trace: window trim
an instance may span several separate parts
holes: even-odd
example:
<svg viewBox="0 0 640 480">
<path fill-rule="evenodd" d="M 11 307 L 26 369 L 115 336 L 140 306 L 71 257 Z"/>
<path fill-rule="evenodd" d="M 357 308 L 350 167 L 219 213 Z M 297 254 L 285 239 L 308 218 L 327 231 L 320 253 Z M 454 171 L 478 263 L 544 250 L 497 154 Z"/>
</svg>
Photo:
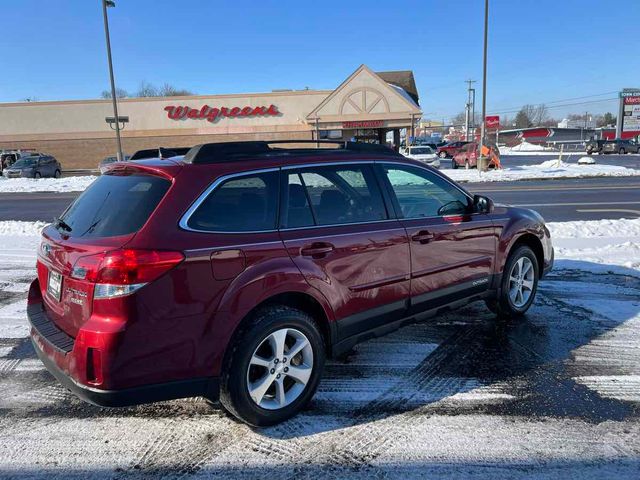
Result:
<svg viewBox="0 0 640 480">
<path fill-rule="evenodd" d="M 428 217 L 420 217 L 408 219 L 398 215 L 394 205 L 395 193 L 388 183 L 388 178 L 385 182 L 386 175 L 377 168 L 387 165 L 412 168 L 425 171 L 440 178 L 454 187 L 473 202 L 473 196 L 443 174 L 431 170 L 422 166 L 400 161 L 386 160 L 370 160 L 362 159 L 331 162 L 300 163 L 262 169 L 250 170 L 223 175 L 212 182 L 196 199 L 181 217 L 179 221 L 179 227 L 186 231 L 200 233 L 229 235 L 267 233 L 275 233 L 281 231 L 290 231 L 341 227 L 394 222 L 405 220 L 414 220 L 434 218 L 443 218 L 442 216 Z M 382 196 L 389 219 L 366 222 L 332 224 L 285 228 L 280 227 L 280 212 L 282 201 L 282 193 L 284 189 L 281 174 L 279 183 L 278 212 L 276 229 L 249 231 L 217 231 L 196 229 L 188 226 L 188 221 L 195 211 L 213 190 L 225 181 L 233 178 L 271 172 L 280 172 L 284 173 L 290 170 L 314 167 L 345 165 L 361 165 L 364 164 L 372 165 L 373 172 L 378 182 L 378 187 Z M 475 215 L 476 211 L 469 214 Z"/>
<path fill-rule="evenodd" d="M 179 222 L 179 227 L 184 230 L 199 233 L 222 234 L 241 234 L 264 233 L 273 233 L 278 231 L 277 225 L 279 221 L 280 195 L 277 195 L 276 228 L 272 229 L 262 230 L 230 231 L 207 230 L 197 229 L 189 226 L 188 223 L 191 217 L 200 206 L 217 187 L 229 180 L 234 178 L 252 176 L 265 173 L 280 172 L 279 166 L 274 168 L 262 169 L 234 173 L 221 176 L 214 180 L 192 204 L 186 212 L 184 213 Z M 280 179 L 278 174 L 278 192 L 281 191 Z"/>
</svg>

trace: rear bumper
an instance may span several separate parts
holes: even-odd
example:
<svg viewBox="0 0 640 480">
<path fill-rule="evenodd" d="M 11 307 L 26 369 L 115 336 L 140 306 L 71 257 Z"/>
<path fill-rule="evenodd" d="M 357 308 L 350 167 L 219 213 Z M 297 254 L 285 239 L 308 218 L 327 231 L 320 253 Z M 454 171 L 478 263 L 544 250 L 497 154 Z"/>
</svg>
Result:
<svg viewBox="0 0 640 480">
<path fill-rule="evenodd" d="M 26 310 L 31 329 L 31 339 L 36 353 L 47 369 L 61 384 L 84 401 L 103 407 L 120 407 L 187 397 L 202 396 L 212 400 L 217 400 L 219 395 L 219 379 L 215 377 L 204 377 L 190 378 L 160 383 L 137 385 L 115 390 L 96 388 L 81 382 L 86 365 L 82 355 L 84 350 L 77 340 L 60 330 L 48 316 L 41 302 L 33 301 L 34 293 Z M 31 290 L 38 290 L 38 285 Z"/>
<path fill-rule="evenodd" d="M 102 407 L 121 407 L 174 399 L 187 397 L 202 396 L 214 401 L 218 399 L 219 391 L 219 379 L 215 377 L 191 379 L 158 384 L 147 385 L 119 390 L 103 390 L 89 387 L 78 383 L 63 372 L 53 360 L 40 349 L 39 345 L 32 336 L 32 341 L 36 353 L 47 369 L 62 385 L 84 401 Z"/>
</svg>

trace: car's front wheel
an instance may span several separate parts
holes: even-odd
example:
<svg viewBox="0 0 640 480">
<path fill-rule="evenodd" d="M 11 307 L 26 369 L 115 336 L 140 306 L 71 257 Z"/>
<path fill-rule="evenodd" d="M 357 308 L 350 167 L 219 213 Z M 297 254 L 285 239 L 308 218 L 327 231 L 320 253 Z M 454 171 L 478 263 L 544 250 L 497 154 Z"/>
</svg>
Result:
<svg viewBox="0 0 640 480">
<path fill-rule="evenodd" d="M 60 178 L 61 176 L 61 174 L 60 170 L 56 170 L 54 174 L 55 179 L 56 178 Z"/>
<path fill-rule="evenodd" d="M 42 178 L 41 177 L 41 176 L 40 172 L 35 172 L 34 177 L 36 179 Z"/>
<path fill-rule="evenodd" d="M 295 415 L 309 402 L 316 390 L 322 373 L 325 359 L 324 342 L 315 321 L 305 312 L 286 306 L 270 306 L 258 311 L 249 322 L 247 326 L 230 347 L 231 351 L 221 378 L 220 401 L 229 412 L 246 423 L 256 426 L 267 426 L 281 422 Z"/>
<path fill-rule="evenodd" d="M 533 251 L 528 246 L 522 245 L 513 251 L 507 261 L 503 270 L 501 287 L 498 298 L 486 301 L 488 308 L 502 318 L 512 318 L 524 315 L 533 303 L 537 289 L 539 274 L 539 267 L 537 259 Z"/>
<path fill-rule="evenodd" d="M 618 153 L 621 154 L 621 155 L 626 153 L 625 149 L 624 148 L 620 148 Z"/>
</svg>

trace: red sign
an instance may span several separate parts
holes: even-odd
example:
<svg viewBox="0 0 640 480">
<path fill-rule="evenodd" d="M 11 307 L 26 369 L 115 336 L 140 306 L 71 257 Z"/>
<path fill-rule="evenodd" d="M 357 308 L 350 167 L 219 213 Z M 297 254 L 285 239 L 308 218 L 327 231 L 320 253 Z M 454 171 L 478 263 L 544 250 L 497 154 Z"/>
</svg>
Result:
<svg viewBox="0 0 640 480">
<path fill-rule="evenodd" d="M 485 128 L 498 128 L 500 125 L 500 120 L 499 116 L 486 116 L 485 119 Z"/>
<path fill-rule="evenodd" d="M 342 128 L 345 129 L 368 128 L 378 128 L 384 126 L 384 121 L 380 120 L 373 120 L 369 121 L 347 121 L 342 123 Z"/>
<path fill-rule="evenodd" d="M 272 104 L 268 107 L 264 106 L 259 106 L 255 107 L 247 106 L 242 108 L 238 107 L 212 107 L 205 105 L 198 109 L 185 106 L 175 106 L 171 105 L 164 108 L 167 113 L 168 118 L 173 120 L 192 119 L 205 119 L 212 123 L 223 117 L 245 117 L 268 116 L 276 116 L 281 114 L 276 106 Z"/>
<path fill-rule="evenodd" d="M 624 99 L 624 103 L 625 105 L 640 104 L 640 96 L 635 96 L 633 97 L 625 97 Z"/>
</svg>

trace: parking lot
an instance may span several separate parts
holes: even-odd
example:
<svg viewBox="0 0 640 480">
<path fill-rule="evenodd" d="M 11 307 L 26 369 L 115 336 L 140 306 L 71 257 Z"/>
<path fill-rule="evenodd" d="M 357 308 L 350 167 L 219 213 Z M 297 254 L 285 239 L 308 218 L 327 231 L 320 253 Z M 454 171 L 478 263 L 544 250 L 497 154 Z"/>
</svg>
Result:
<svg viewBox="0 0 640 480">
<path fill-rule="evenodd" d="M 43 368 L 26 337 L 25 293 L 34 274 L 34 251 L 38 237 L 23 237 L 14 246 L 5 237 L 0 280 L 0 477 L 101 478 L 144 477 L 159 474 L 169 477 L 249 478 L 276 475 L 285 478 L 395 478 L 402 476 L 409 478 L 506 478 L 539 476 L 543 478 L 632 478 L 640 469 L 640 279 L 636 269 L 595 264 L 588 260 L 558 260 L 553 274 L 543 283 L 534 307 L 523 321 L 501 327 L 481 302 L 421 324 L 409 326 L 391 335 L 358 345 L 347 357 L 330 361 L 318 393 L 307 410 L 288 422 L 268 429 L 251 429 L 201 399 L 180 400 L 127 409 L 103 409 L 84 404 L 62 388 Z"/>
</svg>

